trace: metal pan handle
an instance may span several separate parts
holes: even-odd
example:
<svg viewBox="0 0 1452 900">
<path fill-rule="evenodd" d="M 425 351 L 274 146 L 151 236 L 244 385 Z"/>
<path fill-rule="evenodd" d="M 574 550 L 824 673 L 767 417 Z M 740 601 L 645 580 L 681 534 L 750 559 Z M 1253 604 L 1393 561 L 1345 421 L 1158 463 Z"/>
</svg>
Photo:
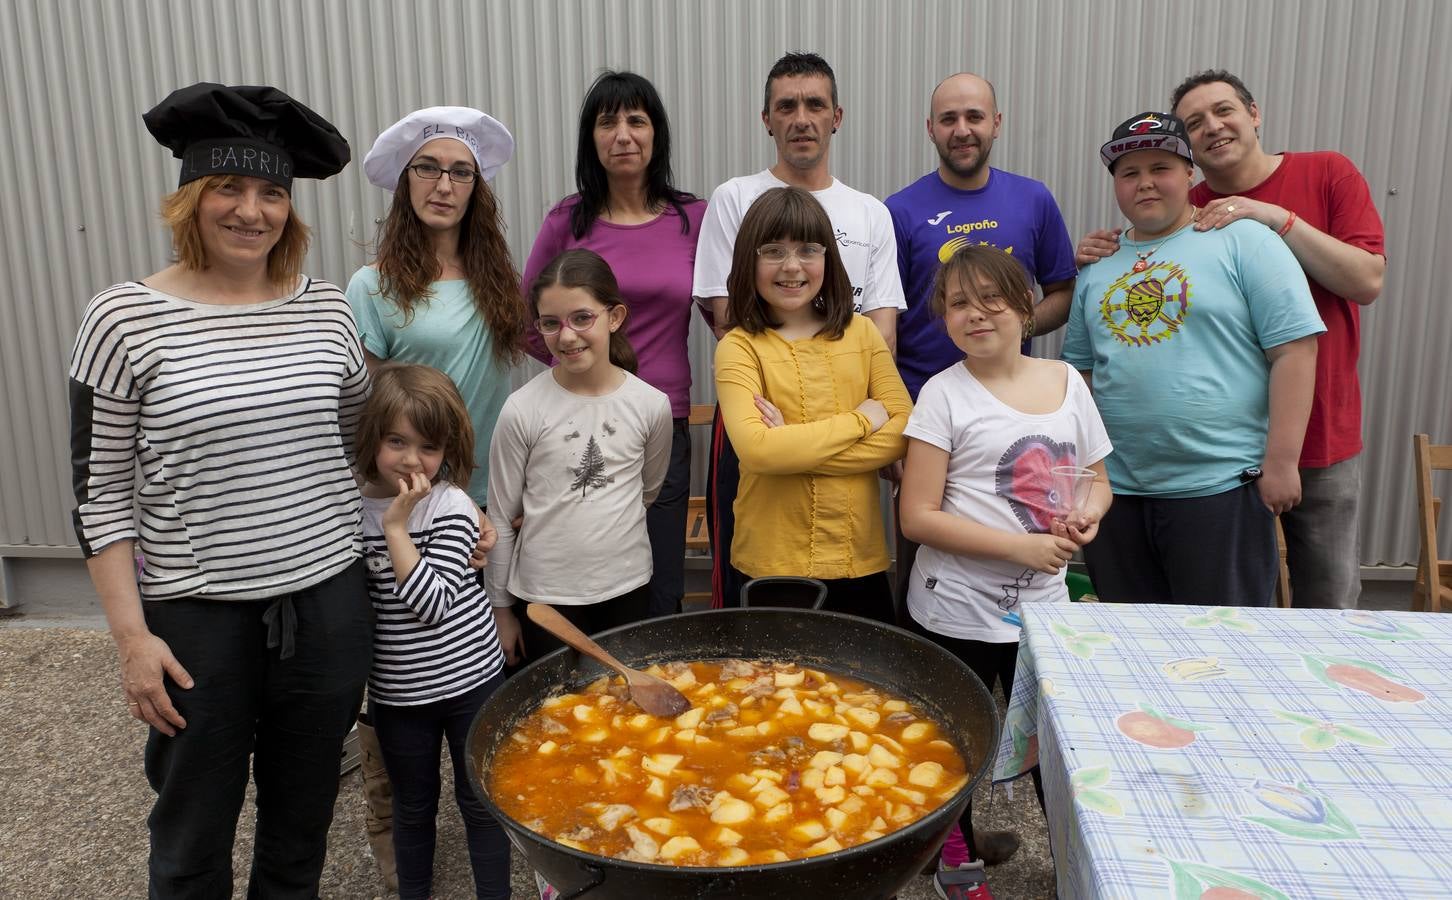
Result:
<svg viewBox="0 0 1452 900">
<path fill-rule="evenodd" d="M 579 868 L 591 876 L 592 880 L 586 885 L 567 894 L 559 894 L 556 900 L 574 900 L 601 885 L 605 879 L 605 870 L 601 867 L 581 860 L 578 864 Z"/>
</svg>

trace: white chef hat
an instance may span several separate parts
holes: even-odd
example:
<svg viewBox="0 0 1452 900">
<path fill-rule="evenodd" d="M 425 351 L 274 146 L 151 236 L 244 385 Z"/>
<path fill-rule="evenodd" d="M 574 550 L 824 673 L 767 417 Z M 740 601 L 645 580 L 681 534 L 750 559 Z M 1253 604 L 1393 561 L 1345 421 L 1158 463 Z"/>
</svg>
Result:
<svg viewBox="0 0 1452 900">
<path fill-rule="evenodd" d="M 482 177 L 489 181 L 513 154 L 514 140 L 506 127 L 490 116 L 474 108 L 446 106 L 438 106 L 418 110 L 407 115 L 379 135 L 364 160 L 364 172 L 371 183 L 390 192 L 396 189 L 400 175 L 421 146 L 435 139 L 448 138 L 459 141 L 471 151 Z"/>
</svg>

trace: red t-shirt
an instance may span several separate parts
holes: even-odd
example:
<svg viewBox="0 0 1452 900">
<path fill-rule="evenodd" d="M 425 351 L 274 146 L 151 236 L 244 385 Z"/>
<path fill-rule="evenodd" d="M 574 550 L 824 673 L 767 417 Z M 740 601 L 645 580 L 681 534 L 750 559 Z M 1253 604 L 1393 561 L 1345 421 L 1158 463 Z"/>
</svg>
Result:
<svg viewBox="0 0 1452 900">
<path fill-rule="evenodd" d="M 1281 153 L 1282 162 L 1263 183 L 1238 195 L 1287 208 L 1309 224 L 1343 242 L 1385 257 L 1383 225 L 1364 177 L 1346 157 L 1334 152 Z M 1361 398 L 1357 366 L 1359 355 L 1359 306 L 1335 294 L 1311 278 L 1309 284 L 1318 311 L 1327 329 L 1319 338 L 1315 392 L 1300 462 L 1301 467 L 1322 468 L 1347 459 L 1361 452 Z M 1190 201 L 1197 207 L 1222 196 L 1202 181 L 1191 190 Z"/>
</svg>

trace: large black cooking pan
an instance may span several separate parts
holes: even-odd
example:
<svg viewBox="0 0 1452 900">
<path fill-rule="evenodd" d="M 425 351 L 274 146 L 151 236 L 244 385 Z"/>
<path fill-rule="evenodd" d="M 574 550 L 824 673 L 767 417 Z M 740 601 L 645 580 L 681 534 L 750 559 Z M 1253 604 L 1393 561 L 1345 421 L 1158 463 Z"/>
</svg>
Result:
<svg viewBox="0 0 1452 900">
<path fill-rule="evenodd" d="M 729 658 L 788 660 L 869 681 L 927 708 L 942 723 L 968 761 L 969 782 L 950 802 L 909 826 L 875 841 L 815 858 L 758 866 L 702 868 L 644 864 L 579 852 L 545 839 L 504 814 L 485 790 L 489 765 L 497 748 L 514 729 L 517 721 L 552 694 L 581 686 L 608 671 L 567 648 L 548 655 L 521 671 L 498 689 L 474 719 L 468 741 L 470 779 L 474 789 L 536 869 L 567 897 L 585 896 L 591 900 L 673 900 L 677 898 L 829 898 L 876 900 L 891 896 L 918 873 L 957 820 L 978 781 L 987 770 L 1000 732 L 995 707 L 982 682 L 950 653 L 906 631 L 838 613 L 790 609 L 754 608 L 715 610 L 652 620 L 598 634 L 595 640 L 628 665 Z"/>
</svg>

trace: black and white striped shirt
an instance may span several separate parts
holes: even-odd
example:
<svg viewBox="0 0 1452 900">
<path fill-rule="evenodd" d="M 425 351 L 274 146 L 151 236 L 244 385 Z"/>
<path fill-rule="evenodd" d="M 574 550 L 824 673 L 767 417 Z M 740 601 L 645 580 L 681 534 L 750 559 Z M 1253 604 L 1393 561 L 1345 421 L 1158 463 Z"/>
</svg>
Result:
<svg viewBox="0 0 1452 900">
<path fill-rule="evenodd" d="M 83 318 L 70 364 L 73 476 L 78 505 L 74 517 L 80 544 L 88 558 L 118 540 L 138 539 L 146 564 L 139 584 L 144 600 L 191 596 L 230 600 L 262 599 L 314 585 L 348 566 L 361 552 L 359 498 L 349 467 L 354 429 L 370 386 L 355 325 L 345 295 L 332 284 L 303 277 L 294 294 L 249 306 L 205 304 L 170 296 L 138 283 L 117 284 L 94 297 Z"/>
<path fill-rule="evenodd" d="M 393 498 L 363 498 L 364 557 L 368 575 L 369 594 L 375 607 L 374 655 L 368 694 L 373 701 L 390 705 L 415 705 L 446 699 L 473 689 L 499 672 L 504 662 L 495 627 L 493 613 L 476 572 L 469 567 L 469 556 L 479 537 L 478 509 L 464 490 L 441 481 L 413 508 L 408 521 L 409 534 L 421 557 L 402 585 L 397 585 L 381 521 Z"/>
</svg>

